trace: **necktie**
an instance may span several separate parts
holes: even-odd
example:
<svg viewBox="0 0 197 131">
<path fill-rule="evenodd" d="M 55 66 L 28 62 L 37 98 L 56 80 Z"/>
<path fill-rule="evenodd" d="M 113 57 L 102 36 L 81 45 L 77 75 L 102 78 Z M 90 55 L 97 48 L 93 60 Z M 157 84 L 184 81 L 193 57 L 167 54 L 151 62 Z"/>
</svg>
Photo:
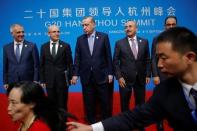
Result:
<svg viewBox="0 0 197 131">
<path fill-rule="evenodd" d="M 197 122 L 197 91 L 195 89 L 191 88 L 190 93 L 193 97 L 195 101 L 196 107 L 196 109 L 191 112 L 192 117 L 196 124 Z"/>
<path fill-rule="evenodd" d="M 191 88 L 190 93 L 193 97 L 195 101 L 196 107 L 197 105 L 197 91 L 195 89 Z"/>
<path fill-rule="evenodd" d="M 131 45 L 132 43 L 131 47 L 133 54 L 135 58 L 136 60 L 137 58 L 137 47 L 135 46 L 137 46 L 135 41 L 133 40 L 135 39 L 130 39 L 131 41 Z"/>
<path fill-rule="evenodd" d="M 90 36 L 89 39 L 88 43 L 89 45 L 89 49 L 92 56 L 93 51 L 94 41 L 94 36 Z"/>
<path fill-rule="evenodd" d="M 56 53 L 56 43 L 52 43 L 52 55 L 55 59 Z"/>
<path fill-rule="evenodd" d="M 21 56 L 20 51 L 20 44 L 16 44 L 16 49 L 15 53 L 18 63 L 20 60 L 20 54 Z"/>
</svg>

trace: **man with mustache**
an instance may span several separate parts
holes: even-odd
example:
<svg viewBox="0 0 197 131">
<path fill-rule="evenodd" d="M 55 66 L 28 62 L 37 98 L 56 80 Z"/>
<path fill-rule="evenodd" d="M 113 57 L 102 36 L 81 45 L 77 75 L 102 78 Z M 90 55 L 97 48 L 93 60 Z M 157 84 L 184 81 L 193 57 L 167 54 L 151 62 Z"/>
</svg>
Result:
<svg viewBox="0 0 197 131">
<path fill-rule="evenodd" d="M 151 74 L 150 65 L 150 61 L 149 48 L 148 41 L 136 35 L 137 31 L 137 26 L 135 22 L 133 21 L 127 21 L 125 25 L 125 29 L 126 37 L 116 42 L 115 50 L 114 54 L 113 61 L 115 72 L 116 79 L 118 80 L 119 86 L 120 95 L 121 107 L 121 111 L 123 112 L 129 110 L 130 98 L 133 90 L 135 101 L 135 105 L 140 105 L 144 103 L 145 101 L 145 86 L 150 80 L 150 72 Z"/>
</svg>

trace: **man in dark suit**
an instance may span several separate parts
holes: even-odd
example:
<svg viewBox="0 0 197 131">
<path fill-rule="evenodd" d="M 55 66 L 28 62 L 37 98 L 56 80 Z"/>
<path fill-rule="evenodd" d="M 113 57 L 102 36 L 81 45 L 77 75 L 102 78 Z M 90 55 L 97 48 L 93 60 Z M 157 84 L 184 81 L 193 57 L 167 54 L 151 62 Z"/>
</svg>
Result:
<svg viewBox="0 0 197 131">
<path fill-rule="evenodd" d="M 101 119 L 104 119 L 110 116 L 110 109 L 109 86 L 107 85 L 113 81 L 112 70 L 112 61 L 110 45 L 108 36 L 107 34 L 95 31 L 95 22 L 93 18 L 94 17 L 85 17 L 82 22 L 83 30 L 86 33 L 78 37 L 76 45 L 75 53 L 74 66 L 74 70 L 72 82 L 74 84 L 76 83 L 79 76 L 81 81 L 83 94 L 84 104 L 88 122 L 92 123 L 96 122 L 96 113 L 95 109 L 96 105 L 95 106 L 97 98 L 98 99 L 100 106 L 101 115 Z"/>
<path fill-rule="evenodd" d="M 152 44 L 151 55 L 152 72 L 153 80 L 154 84 L 157 85 L 161 82 L 159 81 L 165 80 L 166 78 L 159 70 L 157 66 L 157 62 L 156 51 L 156 38 L 157 38 L 156 36 L 153 40 Z M 166 17 L 164 22 L 165 30 L 172 28 L 177 26 L 177 18 L 174 16 L 170 16 Z"/>
<path fill-rule="evenodd" d="M 48 34 L 50 37 L 50 41 L 49 41 L 42 45 L 41 49 L 40 64 L 41 84 L 44 87 L 46 87 L 47 93 L 49 98 L 57 103 L 57 106 L 66 110 L 67 110 L 68 91 L 69 83 L 70 79 L 71 81 L 71 77 L 72 63 L 73 63 L 71 49 L 69 44 L 59 40 L 60 30 L 59 32 L 59 27 L 55 25 L 51 25 L 53 26 L 48 27 Z"/>
<path fill-rule="evenodd" d="M 197 131 L 197 95 L 194 95 L 197 91 L 197 36 L 192 32 L 188 29 L 183 27 L 175 27 L 165 31 L 158 36 L 157 40 L 156 53 L 158 57 L 158 66 L 162 73 L 163 73 L 169 78 L 159 84 L 154 90 L 153 94 L 147 102 L 141 106 L 136 107 L 133 111 L 128 111 L 116 116 L 110 118 L 98 123 L 89 126 L 74 122 L 68 122 L 67 125 L 69 125 L 70 130 L 79 131 L 128 131 L 150 125 L 151 124 L 162 120 L 167 119 L 172 128 L 176 131 Z"/>
<path fill-rule="evenodd" d="M 159 82 L 164 80 L 168 78 L 162 73 L 161 72 L 157 66 L 157 62 L 156 49 L 156 41 L 157 37 L 156 36 L 153 40 L 152 45 L 151 53 L 151 57 L 152 73 L 153 81 L 155 85 L 159 85 L 157 84 L 161 83 Z M 169 16 L 165 18 L 164 24 L 165 30 L 175 27 L 176 27 L 177 23 L 177 18 L 174 16 Z M 163 124 L 164 123 L 160 122 L 158 123 L 157 124 L 157 129 L 158 131 L 162 131 L 164 130 L 163 128 Z"/>
<path fill-rule="evenodd" d="M 39 80 L 39 56 L 37 47 L 34 43 L 24 40 L 24 29 L 22 25 L 16 24 L 14 24 L 10 27 L 10 31 L 14 39 L 14 41 L 4 46 L 3 51 L 3 78 L 4 88 L 7 89 L 9 83 L 23 81 L 25 80 L 38 82 Z"/>
<path fill-rule="evenodd" d="M 127 36 L 124 38 L 116 42 L 114 55 L 113 60 L 113 61 L 115 72 L 116 79 L 118 80 L 120 88 L 119 89 L 120 93 L 121 109 L 122 112 L 129 110 L 130 98 L 132 93 L 132 89 L 134 91 L 135 103 L 137 105 L 141 104 L 145 102 L 145 84 L 150 82 L 150 77 L 151 72 L 150 67 L 150 58 L 148 41 L 147 40 L 140 37 L 136 36 L 137 28 L 137 24 L 133 21 L 129 21 L 125 23 L 125 31 Z M 136 52 L 132 50 L 135 48 Z M 133 47 L 133 44 L 135 44 L 135 47 Z"/>
</svg>

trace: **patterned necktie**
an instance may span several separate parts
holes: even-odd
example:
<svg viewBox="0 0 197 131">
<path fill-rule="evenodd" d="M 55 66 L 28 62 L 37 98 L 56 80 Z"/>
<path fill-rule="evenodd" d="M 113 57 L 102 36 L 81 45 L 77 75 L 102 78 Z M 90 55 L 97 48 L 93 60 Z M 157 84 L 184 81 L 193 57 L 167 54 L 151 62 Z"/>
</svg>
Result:
<svg viewBox="0 0 197 131">
<path fill-rule="evenodd" d="M 56 43 L 52 43 L 52 55 L 54 59 L 56 55 Z"/>
<path fill-rule="evenodd" d="M 94 36 L 90 36 L 89 39 L 88 43 L 90 52 L 92 56 L 93 51 L 94 41 Z"/>
<path fill-rule="evenodd" d="M 18 63 L 20 60 L 20 55 L 21 57 L 20 50 L 20 44 L 16 44 L 16 48 L 15 53 Z"/>
<path fill-rule="evenodd" d="M 196 109 L 191 112 L 192 117 L 195 123 L 197 124 L 197 91 L 195 89 L 191 88 L 190 93 L 193 97 L 195 101 L 196 107 Z"/>
<path fill-rule="evenodd" d="M 191 88 L 190 93 L 193 97 L 195 101 L 196 107 L 197 105 L 197 91 L 195 89 Z"/>
<path fill-rule="evenodd" d="M 137 46 L 135 41 L 133 40 L 135 39 L 130 39 L 131 41 L 131 45 L 132 43 L 131 48 L 135 59 L 137 59 L 137 47 L 135 46 Z"/>
</svg>

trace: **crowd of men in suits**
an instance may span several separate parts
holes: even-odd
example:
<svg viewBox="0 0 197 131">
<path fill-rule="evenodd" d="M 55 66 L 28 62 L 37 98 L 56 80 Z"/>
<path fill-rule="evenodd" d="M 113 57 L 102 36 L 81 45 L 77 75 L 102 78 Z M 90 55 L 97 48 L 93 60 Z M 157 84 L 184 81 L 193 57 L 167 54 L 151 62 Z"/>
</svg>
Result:
<svg viewBox="0 0 197 131">
<path fill-rule="evenodd" d="M 122 112 L 129 110 L 130 99 L 132 92 L 134 92 L 135 104 L 139 106 L 145 103 L 145 87 L 150 81 L 152 68 L 156 73 L 158 69 L 154 68 L 156 63 L 157 63 L 154 49 L 152 49 L 152 60 L 150 57 L 149 44 L 147 39 L 137 36 L 137 26 L 135 22 L 130 20 L 125 23 L 125 30 L 126 36 L 116 42 L 114 53 L 112 60 L 111 49 L 109 39 L 107 34 L 95 30 L 96 25 L 94 18 L 87 16 L 82 21 L 82 26 L 85 33 L 80 36 L 77 39 L 75 50 L 74 62 L 73 62 L 71 49 L 69 44 L 61 40 L 60 39 L 60 31 L 58 26 L 54 25 L 48 27 L 49 41 L 43 44 L 40 51 L 40 59 L 36 44 L 28 41 L 24 39 L 24 29 L 22 25 L 14 24 L 10 27 L 10 31 L 13 37 L 13 42 L 5 45 L 3 49 L 3 78 L 4 88 L 7 89 L 10 83 L 22 81 L 29 81 L 40 82 L 41 86 L 46 89 L 48 97 L 57 104 L 57 106 L 66 110 L 67 110 L 68 88 L 70 84 L 76 84 L 79 77 L 81 81 L 85 112 L 88 123 L 92 124 L 98 121 L 96 113 L 100 115 L 101 121 L 111 116 L 111 112 L 110 105 L 111 105 L 110 84 L 113 83 L 113 76 L 114 74 L 119 84 L 121 107 Z M 176 26 L 177 22 L 176 17 L 170 16 L 165 21 L 165 25 L 172 24 L 167 20 L 171 19 L 176 20 L 173 26 Z M 160 75 L 154 74 L 154 81 L 156 85 L 159 83 Z M 96 109 L 97 102 L 99 102 L 100 107 L 99 109 L 99 114 Z M 144 130 L 142 127 L 140 130 Z"/>
</svg>

